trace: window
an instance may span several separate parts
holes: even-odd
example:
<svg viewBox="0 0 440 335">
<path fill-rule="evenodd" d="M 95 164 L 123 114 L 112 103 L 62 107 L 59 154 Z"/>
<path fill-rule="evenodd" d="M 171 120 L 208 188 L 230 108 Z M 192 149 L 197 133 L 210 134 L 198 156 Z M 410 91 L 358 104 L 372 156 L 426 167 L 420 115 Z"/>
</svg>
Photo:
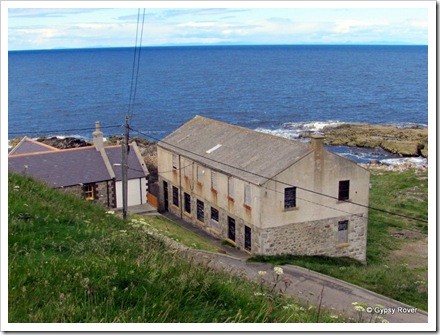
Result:
<svg viewBox="0 0 440 335">
<path fill-rule="evenodd" d="M 348 243 L 348 220 L 338 221 L 338 244 Z"/>
<path fill-rule="evenodd" d="M 176 154 L 172 154 L 172 166 L 173 170 L 177 170 L 178 168 L 178 156 Z"/>
<path fill-rule="evenodd" d="M 179 206 L 179 192 L 177 187 L 173 186 L 172 188 L 173 192 L 173 205 L 177 206 L 178 208 Z"/>
<path fill-rule="evenodd" d="M 204 222 L 204 202 L 199 200 L 197 200 L 197 220 L 203 222 Z"/>
<path fill-rule="evenodd" d="M 188 193 L 184 193 L 184 211 L 189 214 L 191 213 L 191 197 Z"/>
<path fill-rule="evenodd" d="M 244 244 L 245 250 L 250 251 L 251 251 L 251 228 L 247 226 L 245 226 L 245 242 Z"/>
<path fill-rule="evenodd" d="M 197 168 L 197 182 L 202 183 L 203 179 L 203 177 L 204 171 L 202 166 L 198 165 Z"/>
<path fill-rule="evenodd" d="M 232 218 L 228 216 L 228 238 L 233 241 L 235 242 L 235 219 Z"/>
<path fill-rule="evenodd" d="M 232 177 L 228 177 L 228 194 L 229 198 L 233 199 L 234 197 L 234 179 Z"/>
<path fill-rule="evenodd" d="M 217 209 L 213 207 L 211 207 L 211 220 L 213 220 L 217 222 L 219 221 L 219 213 Z"/>
<path fill-rule="evenodd" d="M 286 209 L 291 208 L 295 208 L 296 206 L 296 187 L 289 187 L 284 189 L 284 208 Z"/>
<path fill-rule="evenodd" d="M 244 204 L 248 206 L 251 206 L 251 188 L 250 184 L 245 184 L 244 187 Z"/>
<path fill-rule="evenodd" d="M 93 184 L 86 184 L 83 186 L 83 190 L 84 198 L 87 200 L 94 200 L 95 198 L 95 185 Z"/>
<path fill-rule="evenodd" d="M 342 180 L 344 181 L 339 181 L 339 189 L 338 200 L 344 201 L 349 199 L 349 195 L 350 181 L 348 180 Z"/>
<path fill-rule="evenodd" d="M 211 189 L 215 191 L 217 190 L 217 173 L 215 171 L 211 171 Z"/>
<path fill-rule="evenodd" d="M 219 223 L 219 213 L 217 209 L 213 207 L 211 207 L 211 227 L 218 232 L 220 232 L 221 229 Z"/>
</svg>

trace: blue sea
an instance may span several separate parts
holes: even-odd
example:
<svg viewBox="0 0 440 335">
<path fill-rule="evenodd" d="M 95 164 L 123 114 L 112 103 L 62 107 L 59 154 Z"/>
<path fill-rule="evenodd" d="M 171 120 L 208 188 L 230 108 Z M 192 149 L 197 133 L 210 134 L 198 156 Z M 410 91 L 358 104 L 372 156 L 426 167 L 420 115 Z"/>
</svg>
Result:
<svg viewBox="0 0 440 335">
<path fill-rule="evenodd" d="M 290 138 L 297 138 L 300 130 L 320 130 L 323 126 L 344 123 L 394 124 L 403 127 L 415 125 L 426 127 L 428 123 L 428 46 L 230 46 L 146 47 L 141 49 L 134 108 L 129 110 L 134 57 L 134 48 L 77 49 L 29 51 L 12 51 L 8 53 L 9 68 L 8 121 L 9 139 L 19 136 L 75 136 L 90 139 L 95 121 L 101 121 L 105 136 L 124 133 L 121 127 L 110 127 L 124 124 L 125 115 L 130 114 L 130 126 L 157 139 L 162 139 L 195 115 L 201 115 L 241 126 Z M 360 162 L 374 158 L 394 158 L 382 151 L 365 151 L 341 147 L 330 149 Z"/>
</svg>

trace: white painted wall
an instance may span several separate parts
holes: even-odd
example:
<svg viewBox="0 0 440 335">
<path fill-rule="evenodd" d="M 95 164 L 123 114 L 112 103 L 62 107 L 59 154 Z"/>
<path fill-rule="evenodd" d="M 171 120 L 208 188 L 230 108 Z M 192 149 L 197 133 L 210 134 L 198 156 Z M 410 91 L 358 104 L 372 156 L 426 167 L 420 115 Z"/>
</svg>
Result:
<svg viewBox="0 0 440 335">
<path fill-rule="evenodd" d="M 134 179 L 128 180 L 128 192 L 127 206 L 133 206 L 146 203 L 146 182 L 144 177 L 140 179 Z M 118 181 L 116 184 L 116 208 L 123 208 L 122 195 L 122 181 Z"/>
</svg>

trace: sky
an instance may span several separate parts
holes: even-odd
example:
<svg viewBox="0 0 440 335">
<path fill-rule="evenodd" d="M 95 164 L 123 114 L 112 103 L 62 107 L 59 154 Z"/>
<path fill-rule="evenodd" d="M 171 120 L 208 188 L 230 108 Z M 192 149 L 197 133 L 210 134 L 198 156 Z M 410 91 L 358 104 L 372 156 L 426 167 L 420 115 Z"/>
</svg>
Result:
<svg viewBox="0 0 440 335">
<path fill-rule="evenodd" d="M 188 2 L 136 2 L 132 3 L 108 2 L 122 8 L 99 8 L 104 2 L 52 2 L 45 7 L 35 8 L 40 2 L 24 2 L 2 1 L 8 3 L 7 15 L 8 23 L 8 50 L 56 49 L 62 48 L 119 47 L 129 47 L 135 45 L 138 12 L 144 21 L 142 40 L 142 46 L 209 45 L 254 44 L 428 44 L 428 9 L 425 1 L 413 2 L 393 2 L 392 6 L 378 8 L 381 2 L 361 2 L 354 8 L 345 8 L 350 2 L 337 3 L 335 7 L 326 8 L 330 2 L 303 2 L 289 1 L 281 2 L 199 2 L 195 4 Z M 145 17 L 142 9 L 135 7 L 141 5 L 145 7 Z M 397 7 L 403 4 L 409 8 Z M 55 4 L 60 8 L 51 8 Z M 129 9 L 126 4 L 132 5 Z"/>
</svg>

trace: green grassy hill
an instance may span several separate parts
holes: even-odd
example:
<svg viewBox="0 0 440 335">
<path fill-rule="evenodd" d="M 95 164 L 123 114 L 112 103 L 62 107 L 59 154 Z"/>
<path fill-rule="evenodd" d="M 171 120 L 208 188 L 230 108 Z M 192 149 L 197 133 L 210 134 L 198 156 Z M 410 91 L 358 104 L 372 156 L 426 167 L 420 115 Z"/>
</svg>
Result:
<svg viewBox="0 0 440 335">
<path fill-rule="evenodd" d="M 271 293 L 257 284 L 195 264 L 183 256 L 171 250 L 162 242 L 138 227 L 124 223 L 117 215 L 110 214 L 103 208 L 67 194 L 49 188 L 28 178 L 10 174 L 8 182 L 9 204 L 8 218 L 9 232 L 8 240 L 9 246 L 8 260 L 9 264 L 8 283 L 9 323 L 94 322 L 166 323 L 177 322 L 205 323 L 220 322 L 316 322 L 319 313 L 319 322 L 340 322 L 344 319 L 319 311 L 314 306 L 302 306 L 283 296 Z"/>
</svg>

